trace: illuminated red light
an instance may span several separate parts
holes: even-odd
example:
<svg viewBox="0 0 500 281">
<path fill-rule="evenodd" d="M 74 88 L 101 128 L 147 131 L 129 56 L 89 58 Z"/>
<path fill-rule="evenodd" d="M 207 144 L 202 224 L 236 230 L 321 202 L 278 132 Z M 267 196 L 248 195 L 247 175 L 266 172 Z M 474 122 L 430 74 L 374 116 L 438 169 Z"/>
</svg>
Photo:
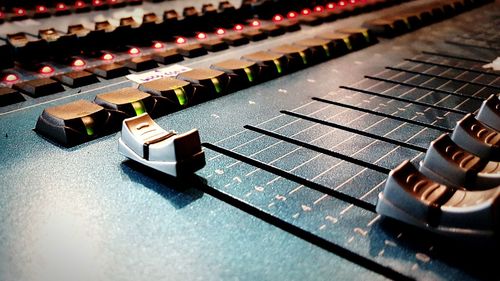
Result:
<svg viewBox="0 0 500 281">
<path fill-rule="evenodd" d="M 316 6 L 314 9 L 315 12 L 323 12 L 324 10 L 325 9 L 321 6 Z"/>
<path fill-rule="evenodd" d="M 335 3 L 329 3 L 326 5 L 327 9 L 331 10 L 335 9 Z"/>
<path fill-rule="evenodd" d="M 297 13 L 293 11 L 290 11 L 287 15 L 288 18 L 290 19 L 295 18 L 297 17 Z"/>
<path fill-rule="evenodd" d="M 4 18 L 4 16 L 5 16 L 3 12 L 0 11 L 0 18 Z"/>
<path fill-rule="evenodd" d="M 67 8 L 66 4 L 62 3 L 58 3 L 56 6 L 56 9 L 59 10 L 66 10 Z"/>
<path fill-rule="evenodd" d="M 15 74 L 10 73 L 12 74 L 7 74 L 3 79 L 3 81 L 7 83 L 11 83 L 15 82 L 19 80 L 19 77 Z"/>
<path fill-rule="evenodd" d="M 153 44 L 153 48 L 156 49 L 162 49 L 164 46 L 164 44 L 160 42 L 156 42 Z"/>
<path fill-rule="evenodd" d="M 244 26 L 243 28 L 243 25 L 239 24 L 237 24 L 234 26 L 234 30 L 236 31 L 240 31 L 243 30 Z"/>
<path fill-rule="evenodd" d="M 109 0 L 110 3 L 113 4 L 117 2 L 117 0 Z"/>
<path fill-rule="evenodd" d="M 104 54 L 101 58 L 103 59 L 101 60 L 109 61 L 114 59 L 115 57 L 113 54 L 108 53 Z"/>
<path fill-rule="evenodd" d="M 54 68 L 53 68 L 50 66 L 43 66 L 43 67 L 39 69 L 39 73 L 44 74 L 50 74 L 54 72 Z"/>
<path fill-rule="evenodd" d="M 202 40 L 207 38 L 207 34 L 202 32 L 201 32 L 197 34 L 196 37 L 197 39 Z"/>
<path fill-rule="evenodd" d="M 347 4 L 343 1 L 340 1 L 338 4 L 343 7 L 344 6 Z"/>
<path fill-rule="evenodd" d="M 352 5 L 356 4 L 356 0 L 350 0 L 350 2 Z"/>
<path fill-rule="evenodd" d="M 95 6 L 97 6 L 102 5 L 102 4 L 101 0 L 93 0 L 92 4 Z"/>
<path fill-rule="evenodd" d="M 284 19 L 282 15 L 278 14 L 277 14 L 273 17 L 273 21 L 275 22 L 279 22 L 283 20 Z"/>
<path fill-rule="evenodd" d="M 183 44 L 187 42 L 187 39 L 183 37 L 179 37 L 176 39 L 176 43 L 179 44 Z"/>
<path fill-rule="evenodd" d="M 14 13 L 18 15 L 19 16 L 24 16 L 26 14 L 26 10 L 25 10 L 21 8 L 15 8 L 14 11 Z"/>
<path fill-rule="evenodd" d="M 217 30 L 216 28 L 216 34 L 219 35 L 223 35 L 227 32 L 222 28 L 218 28 Z"/>
<path fill-rule="evenodd" d="M 252 20 L 254 21 L 251 21 L 251 26 L 255 27 L 259 27 L 261 25 L 260 21 L 256 20 Z"/>
<path fill-rule="evenodd" d="M 303 9 L 301 12 L 302 15 L 307 15 L 311 14 L 311 10 L 306 8 L 307 9 Z"/>
<path fill-rule="evenodd" d="M 81 1 L 76 1 L 75 4 L 76 7 L 79 8 L 85 7 L 85 2 Z"/>
<path fill-rule="evenodd" d="M 135 47 L 134 47 L 130 49 L 129 49 L 128 53 L 131 55 L 137 55 L 141 53 L 140 49 L 139 49 Z"/>
<path fill-rule="evenodd" d="M 37 12 L 42 13 L 47 11 L 47 8 L 44 6 L 37 6 L 36 8 Z"/>
<path fill-rule="evenodd" d="M 72 62 L 72 66 L 75 67 L 82 67 L 86 65 L 86 62 L 84 60 L 80 59 L 76 59 Z"/>
</svg>

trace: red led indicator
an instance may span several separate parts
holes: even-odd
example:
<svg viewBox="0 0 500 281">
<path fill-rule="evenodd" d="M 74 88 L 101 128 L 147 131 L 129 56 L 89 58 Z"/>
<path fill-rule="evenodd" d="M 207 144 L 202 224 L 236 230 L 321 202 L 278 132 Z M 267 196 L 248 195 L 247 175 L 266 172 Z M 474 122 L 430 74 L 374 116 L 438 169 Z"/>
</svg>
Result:
<svg viewBox="0 0 500 281">
<path fill-rule="evenodd" d="M 156 42 L 153 44 L 153 48 L 156 49 L 162 49 L 164 46 L 164 44 L 160 42 Z"/>
<path fill-rule="evenodd" d="M 187 39 L 183 37 L 179 37 L 176 39 L 176 43 L 179 44 L 183 44 L 187 42 Z"/>
<path fill-rule="evenodd" d="M 240 31 L 243 30 L 244 26 L 243 28 L 243 25 L 239 24 L 237 24 L 234 26 L 234 30 L 236 31 Z"/>
<path fill-rule="evenodd" d="M 202 32 L 201 32 L 197 34 L 196 37 L 197 39 L 202 40 L 207 38 L 207 34 Z"/>
<path fill-rule="evenodd" d="M 49 66 L 42 66 L 44 67 L 40 68 L 39 73 L 44 74 L 50 74 L 54 72 L 54 68 L 53 68 Z"/>
<path fill-rule="evenodd" d="M 103 3 L 99 0 L 93 0 L 93 2 L 92 2 L 94 6 L 98 6 L 102 4 Z"/>
<path fill-rule="evenodd" d="M 256 20 L 252 20 L 254 21 L 251 21 L 251 26 L 255 27 L 259 27 L 261 25 L 260 21 Z"/>
<path fill-rule="evenodd" d="M 282 15 L 278 14 L 277 14 L 273 17 L 273 21 L 275 22 L 279 22 L 283 20 L 284 19 Z"/>
<path fill-rule="evenodd" d="M 81 1 L 77 1 L 76 0 L 75 5 L 77 8 L 81 8 L 85 6 L 85 2 Z"/>
<path fill-rule="evenodd" d="M 141 53 L 140 49 L 139 49 L 135 47 L 134 47 L 130 49 L 129 49 L 128 53 L 131 55 L 137 55 Z"/>
<path fill-rule="evenodd" d="M 319 13 L 324 11 L 324 8 L 321 6 L 316 6 L 314 9 L 315 12 L 319 12 Z"/>
<path fill-rule="evenodd" d="M 117 0 L 109 0 L 110 3 L 113 4 L 117 2 Z"/>
<path fill-rule="evenodd" d="M 84 60 L 80 59 L 76 59 L 72 62 L 72 66 L 75 67 L 82 67 L 86 65 L 86 62 Z"/>
<path fill-rule="evenodd" d="M 62 3 L 58 3 L 56 6 L 56 9 L 59 10 L 66 10 L 67 8 L 66 4 Z"/>
<path fill-rule="evenodd" d="M 350 0 L 350 2 L 352 5 L 356 4 L 356 0 Z"/>
<path fill-rule="evenodd" d="M 110 54 L 111 53 L 107 53 L 102 56 L 102 60 L 109 61 L 114 59 L 114 55 Z"/>
<path fill-rule="evenodd" d="M 341 6 L 345 6 L 347 4 L 343 1 L 340 1 L 338 4 Z"/>
<path fill-rule="evenodd" d="M 6 75 L 3 79 L 3 81 L 7 83 L 11 83 L 15 82 L 19 80 L 19 77 L 15 74 L 11 74 L 13 73 Z"/>
<path fill-rule="evenodd" d="M 288 18 L 293 19 L 291 18 L 295 18 L 297 17 L 297 13 L 293 11 L 290 11 L 287 15 Z"/>
<path fill-rule="evenodd" d="M 335 4 L 333 3 L 329 3 L 326 5 L 327 9 L 331 10 L 335 9 Z"/>
<path fill-rule="evenodd" d="M 42 13 L 47 11 L 47 8 L 44 6 L 37 6 L 36 9 L 37 12 Z"/>
<path fill-rule="evenodd" d="M 219 35 L 223 35 L 227 32 L 222 28 L 218 28 L 217 30 L 216 28 L 216 34 Z"/>
<path fill-rule="evenodd" d="M 303 9 L 301 12 L 301 14 L 306 15 L 307 15 L 311 14 L 311 10 L 306 8 L 307 9 Z"/>
<path fill-rule="evenodd" d="M 18 15 L 19 16 L 24 16 L 26 14 L 26 10 L 25 10 L 21 8 L 15 8 L 14 11 L 14 13 Z"/>
<path fill-rule="evenodd" d="M 0 11 L 0 18 L 4 18 L 4 13 Z"/>
</svg>

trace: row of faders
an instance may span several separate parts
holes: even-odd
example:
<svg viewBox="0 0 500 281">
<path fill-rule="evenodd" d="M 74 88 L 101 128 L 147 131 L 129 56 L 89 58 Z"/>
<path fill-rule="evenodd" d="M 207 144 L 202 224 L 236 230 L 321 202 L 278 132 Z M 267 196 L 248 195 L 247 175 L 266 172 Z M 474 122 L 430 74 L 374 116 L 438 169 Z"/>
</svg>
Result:
<svg viewBox="0 0 500 281">
<path fill-rule="evenodd" d="M 44 110 L 37 121 L 35 131 L 48 139 L 65 147 L 69 147 L 86 142 L 117 131 L 124 119 L 140 115 L 146 112 L 153 118 L 159 117 L 210 100 L 259 84 L 343 55 L 375 44 L 379 41 L 368 30 L 360 28 L 341 29 L 320 34 L 315 37 L 301 40 L 280 46 L 276 46 L 266 51 L 260 51 L 244 55 L 237 59 L 230 59 L 215 63 L 209 68 L 197 68 L 182 72 L 173 77 L 165 77 L 137 85 L 99 94 L 92 101 L 84 100 L 78 100 L 67 104 L 50 107 Z"/>
<path fill-rule="evenodd" d="M 376 209 L 379 214 L 399 220 L 447 236 L 458 238 L 478 238 L 482 241 L 488 241 L 498 239 L 500 223 L 500 103 L 499 95 L 493 95 L 484 101 L 477 115 L 469 114 L 459 121 L 451 134 L 442 135 L 432 142 L 418 168 L 408 161 L 404 162 L 390 172 L 384 190 L 379 195 Z"/>
</svg>

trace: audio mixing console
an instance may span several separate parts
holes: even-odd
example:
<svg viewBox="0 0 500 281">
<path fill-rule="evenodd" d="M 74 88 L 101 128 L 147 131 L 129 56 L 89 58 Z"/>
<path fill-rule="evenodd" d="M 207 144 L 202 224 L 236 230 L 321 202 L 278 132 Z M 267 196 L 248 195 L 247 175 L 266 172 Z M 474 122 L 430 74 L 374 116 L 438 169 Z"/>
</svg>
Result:
<svg viewBox="0 0 500 281">
<path fill-rule="evenodd" d="M 499 280 L 500 130 L 500 5 L 490 0 L 370 0 L 312 1 L 300 0 L 186 1 L 126 0 L 60 1 L 0 1 L 0 280 Z"/>
</svg>

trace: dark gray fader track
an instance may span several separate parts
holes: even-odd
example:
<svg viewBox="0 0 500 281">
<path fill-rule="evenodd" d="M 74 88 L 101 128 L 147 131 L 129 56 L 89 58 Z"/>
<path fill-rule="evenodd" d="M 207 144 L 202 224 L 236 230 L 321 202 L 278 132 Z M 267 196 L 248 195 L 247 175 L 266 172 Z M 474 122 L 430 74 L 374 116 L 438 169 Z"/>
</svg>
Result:
<svg viewBox="0 0 500 281">
<path fill-rule="evenodd" d="M 0 23 L 0 87 L 0 280 L 499 280 L 499 211 L 498 170 L 500 73 L 498 69 L 500 12 L 498 1 L 338 1 L 228 1 L 119 1 L 93 5 L 67 10 L 45 3 L 49 11 L 27 5 L 25 15 L 6 3 Z M 148 122 L 162 134 L 153 140 L 170 140 L 175 132 L 189 132 L 190 151 L 179 149 L 176 159 L 193 161 L 188 170 L 196 173 L 174 177 L 130 159 L 155 158 L 145 139 L 128 136 L 132 154 L 125 156 L 118 151 L 123 119 L 150 115 Z"/>
</svg>

